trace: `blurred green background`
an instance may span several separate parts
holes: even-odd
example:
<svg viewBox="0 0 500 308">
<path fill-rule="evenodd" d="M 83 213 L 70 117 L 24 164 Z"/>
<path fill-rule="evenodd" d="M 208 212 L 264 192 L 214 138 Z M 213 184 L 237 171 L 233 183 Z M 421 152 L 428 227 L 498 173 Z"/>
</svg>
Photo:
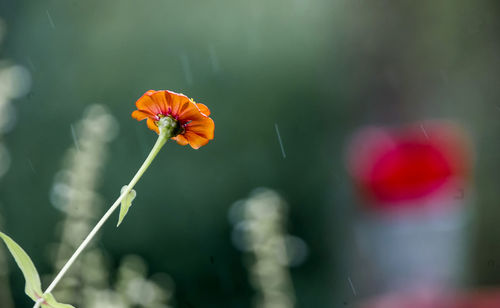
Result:
<svg viewBox="0 0 500 308">
<path fill-rule="evenodd" d="M 5 21 L 6 31 L 0 56 L 28 69 L 32 79 L 31 91 L 14 102 L 17 124 L 1 138 L 11 155 L 10 171 L 0 179 L 0 212 L 4 219 L 3 228 L 27 250 L 42 273 L 52 272 L 47 250 L 56 237 L 54 228 L 62 213 L 50 204 L 50 191 L 66 150 L 73 145 L 71 126 L 81 118 L 86 106 L 96 103 L 105 105 L 117 119 L 120 133 L 112 143 L 98 191 L 110 205 L 140 165 L 155 140 L 155 134 L 130 117 L 136 99 L 149 89 L 168 89 L 185 94 L 210 107 L 216 125 L 215 140 L 197 151 L 169 143 L 136 188 L 138 194 L 133 207 L 120 229 L 110 222 L 102 229 L 97 245 L 105 248 L 113 261 L 130 252 L 141 255 L 149 263 L 150 271 L 170 273 L 176 285 L 177 307 L 252 307 L 252 291 L 240 251 L 233 247 L 227 213 L 232 203 L 247 196 L 251 190 L 262 185 L 278 190 L 290 205 L 288 231 L 302 238 L 309 247 L 309 258 L 300 266 L 291 270 L 298 307 L 341 307 L 351 301 L 344 257 L 343 234 L 355 205 L 344 165 L 344 149 L 351 132 L 362 124 L 390 124 L 429 118 L 452 118 L 471 131 L 477 150 L 474 208 L 474 220 L 470 286 L 500 284 L 500 263 L 499 216 L 500 149 L 498 135 L 500 131 L 500 39 L 498 35 L 500 6 L 497 1 L 456 1 L 278 0 L 232 1 L 222 0 L 188 1 L 152 0 L 148 1 L 72 0 L 36 1 L 0 0 L 0 17 Z M 12 265 L 11 278 L 16 303 L 20 306 L 30 305 L 23 293 L 23 278 Z M 282 153 L 274 125 L 278 125 L 286 157 Z"/>
</svg>

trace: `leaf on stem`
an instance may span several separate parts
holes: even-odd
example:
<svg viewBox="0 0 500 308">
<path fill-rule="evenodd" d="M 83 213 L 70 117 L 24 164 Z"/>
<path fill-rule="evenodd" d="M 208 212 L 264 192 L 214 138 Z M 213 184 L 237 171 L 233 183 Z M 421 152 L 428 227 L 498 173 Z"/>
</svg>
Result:
<svg viewBox="0 0 500 308">
<path fill-rule="evenodd" d="M 5 243 L 8 249 L 14 258 L 18 266 L 21 270 L 24 276 L 26 282 L 25 287 L 25 292 L 29 297 L 35 301 L 39 298 L 42 293 L 40 278 L 38 273 L 32 261 L 28 255 L 17 243 L 4 233 L 0 232 L 0 236 Z"/>
<path fill-rule="evenodd" d="M 41 288 L 41 284 L 39 275 L 31 259 L 25 251 L 11 238 L 0 231 L 0 238 L 2 238 L 11 254 L 12 254 L 18 266 L 21 270 L 24 276 L 26 283 L 25 288 L 25 292 L 30 298 L 36 302 L 42 297 L 45 301 L 41 303 L 41 307 L 60 308 L 74 308 L 73 306 L 65 304 L 58 303 L 55 299 L 52 294 L 48 293 L 44 294 Z"/>
<path fill-rule="evenodd" d="M 122 200 L 121 202 L 119 218 L 117 225 L 117 227 L 121 224 L 131 205 L 136 196 L 136 192 L 133 188 Z M 124 185 L 121 190 L 121 194 L 123 194 L 127 188 L 127 185 Z"/>
</svg>

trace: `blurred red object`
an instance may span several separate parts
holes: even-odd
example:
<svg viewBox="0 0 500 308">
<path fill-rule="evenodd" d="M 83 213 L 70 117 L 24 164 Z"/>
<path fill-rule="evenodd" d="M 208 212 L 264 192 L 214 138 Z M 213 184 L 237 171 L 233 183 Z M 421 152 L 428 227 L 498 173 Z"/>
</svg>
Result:
<svg viewBox="0 0 500 308">
<path fill-rule="evenodd" d="M 391 210 L 439 204 L 446 204 L 450 202 L 435 202 L 456 199 L 463 199 L 471 173 L 472 165 L 472 151 L 467 134 L 454 123 L 442 121 L 428 121 L 396 128 L 367 127 L 358 131 L 353 138 L 347 153 L 348 168 L 360 194 L 370 207 L 380 209 Z"/>
<path fill-rule="evenodd" d="M 500 289 L 485 289 L 483 290 L 477 290 L 463 293 L 445 292 L 439 292 L 435 290 L 421 290 L 417 292 L 395 294 L 382 296 L 374 299 L 369 300 L 359 305 L 360 308 L 496 308 L 500 307 Z"/>
</svg>

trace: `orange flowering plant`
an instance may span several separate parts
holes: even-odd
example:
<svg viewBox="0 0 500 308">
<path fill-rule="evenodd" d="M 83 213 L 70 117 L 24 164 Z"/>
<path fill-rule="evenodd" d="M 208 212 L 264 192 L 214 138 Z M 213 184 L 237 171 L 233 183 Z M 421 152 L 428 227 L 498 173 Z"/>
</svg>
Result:
<svg viewBox="0 0 500 308">
<path fill-rule="evenodd" d="M 166 90 L 157 91 L 149 90 L 136 102 L 137 109 L 131 115 L 139 121 L 147 119 L 147 124 L 150 129 L 160 133 L 160 127 L 162 118 L 169 117 L 176 123 L 173 129 L 171 138 L 181 145 L 185 145 L 189 144 L 192 148 L 197 149 L 205 145 L 214 138 L 214 121 L 209 116 L 211 111 L 204 104 L 196 103 L 185 95 Z"/>
<path fill-rule="evenodd" d="M 119 197 L 108 210 L 90 232 L 56 276 L 45 292 L 42 292 L 39 276 L 33 263 L 24 250 L 8 236 L 0 232 L 0 237 L 6 244 L 24 275 L 26 282 L 25 293 L 35 301 L 34 308 L 40 307 L 67 308 L 72 306 L 56 302 L 51 293 L 54 288 L 102 226 L 116 209 L 121 205 L 118 223 L 120 225 L 128 211 L 136 194 L 133 188 L 148 168 L 168 139 L 172 139 L 181 145 L 189 145 L 194 149 L 198 149 L 214 138 L 214 122 L 209 116 L 211 111 L 204 104 L 196 103 L 185 95 L 166 90 L 149 90 L 136 101 L 137 110 L 132 112 L 132 117 L 139 121 L 147 119 L 147 126 L 158 134 L 158 138 L 151 151 L 128 185 L 123 186 Z"/>
</svg>

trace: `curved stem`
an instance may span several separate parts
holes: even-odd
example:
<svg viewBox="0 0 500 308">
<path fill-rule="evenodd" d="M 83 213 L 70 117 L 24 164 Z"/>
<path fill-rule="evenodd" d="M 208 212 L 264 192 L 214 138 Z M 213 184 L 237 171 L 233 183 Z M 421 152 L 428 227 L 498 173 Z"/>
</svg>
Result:
<svg viewBox="0 0 500 308">
<path fill-rule="evenodd" d="M 120 204 L 125 195 L 126 197 L 148 168 L 165 143 L 171 137 L 171 132 L 167 131 L 162 131 L 159 135 L 157 140 L 151 151 L 139 169 L 123 192 L 103 216 L 83 241 L 63 267 L 43 294 L 50 293 L 55 287 L 77 258 L 86 247 L 103 225 Z M 42 302 L 37 301 L 33 307 L 34 308 L 38 308 Z"/>
</svg>

